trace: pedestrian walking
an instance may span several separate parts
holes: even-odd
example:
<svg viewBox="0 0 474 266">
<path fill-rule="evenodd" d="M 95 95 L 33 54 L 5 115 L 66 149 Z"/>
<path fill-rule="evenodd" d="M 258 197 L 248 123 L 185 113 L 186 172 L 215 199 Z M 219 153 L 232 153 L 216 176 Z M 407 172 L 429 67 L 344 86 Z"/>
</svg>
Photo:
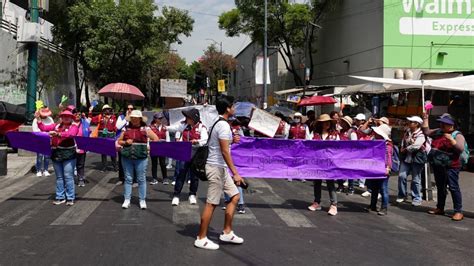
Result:
<svg viewBox="0 0 474 266">
<path fill-rule="evenodd" d="M 465 149 L 465 139 L 461 132 L 456 129 L 456 123 L 454 118 L 449 114 L 444 114 L 437 119 L 440 128 L 431 130 L 429 127 L 428 115 L 424 115 L 423 131 L 426 135 L 432 138 L 431 149 L 428 157 L 433 168 L 437 190 L 438 201 L 436 208 L 429 210 L 429 213 L 435 215 L 444 215 L 445 211 L 445 203 L 447 195 L 447 189 L 449 189 L 452 199 L 454 207 L 454 214 L 451 219 L 454 221 L 460 221 L 464 218 L 462 206 L 462 196 L 459 183 L 459 173 L 462 167 L 461 156 Z"/>
<path fill-rule="evenodd" d="M 315 130 L 313 133 L 313 140 L 324 141 L 335 141 L 340 140 L 339 134 L 335 128 L 335 124 L 331 118 L 328 114 L 323 114 L 319 116 L 317 121 Z M 326 180 L 327 187 L 331 203 L 328 213 L 329 215 L 333 216 L 337 215 L 337 197 L 335 185 L 335 180 Z M 311 211 L 316 211 L 321 210 L 321 198 L 322 180 L 318 179 L 313 181 L 314 185 L 314 202 L 307 208 Z"/>
<path fill-rule="evenodd" d="M 166 157 L 156 156 L 151 156 L 152 166 L 152 176 L 153 180 L 150 183 L 150 185 L 154 185 L 158 184 L 158 179 L 157 175 L 158 169 L 158 162 L 159 162 L 162 178 L 163 185 L 168 185 L 169 181 L 167 176 Z M 170 136 L 168 131 L 166 127 L 162 124 L 162 120 L 164 116 L 162 112 L 154 113 L 153 120 L 150 125 L 151 130 L 157 135 L 159 141 L 163 141 L 170 142 Z"/>
<path fill-rule="evenodd" d="M 159 139 L 156 135 L 146 124 L 146 119 L 139 110 L 135 110 L 130 113 L 128 126 L 123 131 L 117 142 L 121 146 L 122 162 L 124 169 L 125 178 L 124 189 L 124 201 L 121 208 L 128 209 L 131 203 L 132 185 L 135 176 L 138 182 L 139 198 L 139 205 L 142 210 L 147 209 L 146 200 L 146 174 L 148 159 L 148 138 L 152 141 L 156 141 Z"/>
<path fill-rule="evenodd" d="M 236 206 L 240 198 L 240 194 L 237 187 L 245 182 L 238 172 L 233 162 L 230 150 L 230 146 L 233 140 L 232 130 L 226 120 L 235 113 L 233 97 L 224 95 L 217 98 L 216 106 L 220 119 L 216 122 L 211 130 L 210 140 L 208 144 L 209 152 L 205 169 L 207 178 L 209 182 L 206 203 L 202 213 L 199 233 L 194 243 L 195 247 L 212 250 L 219 250 L 219 245 L 208 239 L 207 236 L 208 230 L 215 208 L 219 205 L 222 193 L 226 193 L 231 199 L 227 206 L 225 213 L 224 229 L 219 238 L 223 243 L 242 244 L 245 240 L 238 236 L 233 232 L 232 225 L 233 218 Z M 233 178 L 229 175 L 228 168 L 232 174 Z"/>
<path fill-rule="evenodd" d="M 421 129 L 423 122 L 422 118 L 418 116 L 407 117 L 408 127 L 403 137 L 400 150 L 401 160 L 398 182 L 398 194 L 396 202 L 401 203 L 405 201 L 407 197 L 407 182 L 408 174 L 412 176 L 411 186 L 412 206 L 419 206 L 422 204 L 421 185 L 421 173 L 427 160 L 427 156 L 425 148 L 426 138 Z"/>
</svg>

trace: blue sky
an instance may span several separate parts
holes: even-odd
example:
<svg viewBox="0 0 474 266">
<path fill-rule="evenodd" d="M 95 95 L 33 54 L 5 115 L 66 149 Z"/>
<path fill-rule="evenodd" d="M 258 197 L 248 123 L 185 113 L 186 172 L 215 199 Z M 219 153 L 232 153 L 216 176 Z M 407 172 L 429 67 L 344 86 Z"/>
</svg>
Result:
<svg viewBox="0 0 474 266">
<path fill-rule="evenodd" d="M 155 0 L 155 2 L 160 8 L 164 5 L 177 7 L 177 8 L 189 10 L 189 14 L 195 20 L 193 32 L 189 38 L 182 38 L 182 45 L 173 44 L 172 49 L 177 49 L 180 56 L 184 57 L 188 63 L 190 63 L 198 59 L 203 53 L 203 51 L 213 42 L 205 39 L 214 39 L 215 41 L 223 43 L 223 52 L 230 54 L 235 55 L 249 43 L 250 43 L 250 38 L 243 36 L 231 38 L 226 37 L 224 32 L 218 28 L 218 16 L 223 12 L 231 9 L 235 7 L 234 0 Z"/>
</svg>

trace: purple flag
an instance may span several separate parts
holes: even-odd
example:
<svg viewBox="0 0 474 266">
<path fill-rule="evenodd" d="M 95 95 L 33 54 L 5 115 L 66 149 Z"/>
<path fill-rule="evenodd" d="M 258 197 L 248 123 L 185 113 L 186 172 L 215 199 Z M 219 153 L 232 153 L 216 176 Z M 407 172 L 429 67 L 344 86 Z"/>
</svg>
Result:
<svg viewBox="0 0 474 266">
<path fill-rule="evenodd" d="M 88 151 L 94 153 L 111 156 L 111 157 L 115 157 L 117 156 L 117 152 L 115 144 L 115 140 L 110 138 L 97 138 L 81 137 L 77 136 L 74 138 L 78 148 L 82 150 Z"/>
<path fill-rule="evenodd" d="M 191 159 L 192 146 L 191 142 L 167 142 L 162 141 L 158 142 L 150 142 L 150 152 L 151 156 L 159 156 L 172 158 L 181 161 L 190 161 Z"/>
<path fill-rule="evenodd" d="M 386 147 L 384 141 L 321 141 L 299 140 L 265 139 L 241 138 L 240 143 L 232 146 L 232 158 L 240 174 L 245 177 L 256 178 L 273 178 L 320 179 L 354 179 L 365 178 L 372 179 L 385 177 L 385 165 Z"/>
<path fill-rule="evenodd" d="M 12 147 L 29 151 L 39 153 L 44 155 L 51 156 L 52 154 L 51 145 L 51 141 L 50 137 L 48 133 L 40 132 L 16 132 L 12 131 L 7 133 L 7 136 Z"/>
</svg>

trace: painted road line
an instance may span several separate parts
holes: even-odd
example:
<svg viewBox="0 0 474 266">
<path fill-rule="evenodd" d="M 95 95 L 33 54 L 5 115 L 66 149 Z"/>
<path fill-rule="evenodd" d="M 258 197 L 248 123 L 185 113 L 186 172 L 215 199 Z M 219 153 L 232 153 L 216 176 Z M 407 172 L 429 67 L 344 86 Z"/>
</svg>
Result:
<svg viewBox="0 0 474 266">
<path fill-rule="evenodd" d="M 173 206 L 173 216 L 172 221 L 173 219 L 173 224 L 180 225 L 199 224 L 200 222 L 201 215 L 200 214 L 199 205 L 192 205 L 187 202 L 183 202 L 178 206 Z"/>
<path fill-rule="evenodd" d="M 13 182 L 7 186 L 0 189 L 0 203 L 1 203 L 7 200 L 13 196 L 27 189 L 41 181 L 46 180 L 43 178 L 39 178 L 33 175 L 28 175 L 21 177 L 17 178 L 16 177 L 14 182 Z"/>
<path fill-rule="evenodd" d="M 261 225 L 254 214 L 251 209 L 246 207 L 245 209 L 246 213 L 244 214 L 240 214 L 236 213 L 234 214 L 233 223 L 234 225 L 245 226 L 259 226 Z"/>
<path fill-rule="evenodd" d="M 115 184 L 110 184 L 109 181 L 111 177 L 107 175 L 102 177 L 100 181 L 81 198 L 83 199 L 78 201 L 54 221 L 50 225 L 79 225 L 83 224 L 85 220 L 89 217 L 108 195 L 112 192 L 115 187 Z"/>
</svg>

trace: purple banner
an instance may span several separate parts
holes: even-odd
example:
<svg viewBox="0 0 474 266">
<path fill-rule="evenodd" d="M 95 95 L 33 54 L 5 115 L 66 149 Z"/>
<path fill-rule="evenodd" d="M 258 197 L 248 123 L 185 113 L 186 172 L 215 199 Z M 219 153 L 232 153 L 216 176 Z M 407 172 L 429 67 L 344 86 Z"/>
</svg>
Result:
<svg viewBox="0 0 474 266">
<path fill-rule="evenodd" d="M 232 146 L 232 158 L 240 174 L 245 177 L 256 178 L 273 178 L 282 179 L 286 178 L 305 179 L 354 179 L 365 178 L 372 179 L 385 177 L 385 159 L 386 149 L 384 141 L 319 141 L 241 138 L 240 143 Z"/>
<path fill-rule="evenodd" d="M 111 157 L 115 157 L 117 156 L 117 152 L 115 144 L 115 140 L 110 138 L 96 138 L 80 137 L 78 136 L 74 138 L 78 148 L 82 150 L 88 151 L 94 153 L 111 156 Z"/>
<path fill-rule="evenodd" d="M 7 136 L 11 146 L 12 147 L 29 151 L 39 153 L 44 155 L 51 156 L 52 154 L 51 145 L 51 141 L 50 137 L 48 133 L 38 132 L 7 132 Z"/>
<path fill-rule="evenodd" d="M 159 156 L 172 158 L 181 161 L 191 161 L 192 144 L 189 142 L 167 142 L 161 141 L 159 142 L 150 142 L 150 152 L 151 156 Z"/>
</svg>

